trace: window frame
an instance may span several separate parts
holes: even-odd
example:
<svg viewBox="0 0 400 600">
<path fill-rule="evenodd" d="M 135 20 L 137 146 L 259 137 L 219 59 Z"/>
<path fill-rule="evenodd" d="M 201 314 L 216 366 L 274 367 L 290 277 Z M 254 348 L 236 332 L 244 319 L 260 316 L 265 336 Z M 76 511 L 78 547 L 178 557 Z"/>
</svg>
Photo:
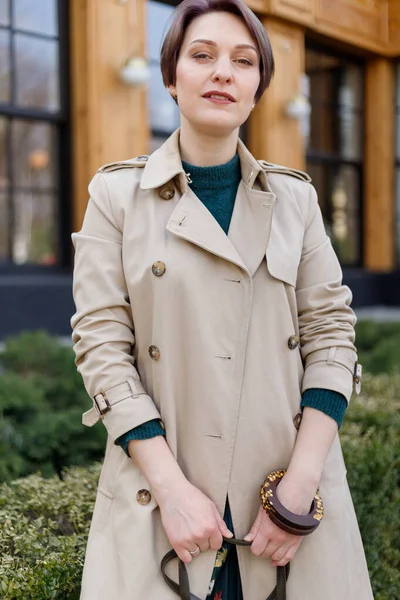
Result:
<svg viewBox="0 0 400 600">
<path fill-rule="evenodd" d="M 400 268 L 400 58 L 398 58 L 395 63 L 395 132 L 394 147 L 395 169 L 395 188 L 394 192 L 395 202 L 395 217 L 394 221 L 395 231 L 395 263 L 397 268 Z"/>
<path fill-rule="evenodd" d="M 313 40 L 306 39 L 305 51 L 311 51 L 342 59 L 347 61 L 356 65 L 361 69 L 362 81 L 362 92 L 363 104 L 361 109 L 359 109 L 361 115 L 362 135 L 362 153 L 360 159 L 353 159 L 345 158 L 339 154 L 307 148 L 306 155 L 306 162 L 318 166 L 328 166 L 333 168 L 346 167 L 350 167 L 354 169 L 357 174 L 358 182 L 358 190 L 357 209 L 359 222 L 358 233 L 358 260 L 352 263 L 348 263 L 340 261 L 343 268 L 362 268 L 364 264 L 365 234 L 364 231 L 364 205 L 363 201 L 364 191 L 364 182 L 365 160 L 364 146 L 365 132 L 365 59 L 355 55 L 322 44 Z M 335 96 L 337 96 L 337 88 L 335 90 Z M 311 108 L 314 106 L 311 101 Z"/>
<path fill-rule="evenodd" d="M 11 103 L 0 102 L 0 116 L 8 119 L 7 127 L 6 148 L 7 155 L 11 157 L 11 120 L 15 118 L 22 120 L 53 124 L 56 128 L 56 144 L 57 152 L 55 164 L 55 173 L 58 188 L 55 205 L 57 220 L 54 225 L 57 229 L 57 263 L 53 265 L 41 265 L 32 263 L 16 264 L 12 261 L 12 240 L 10 236 L 8 252 L 10 259 L 0 262 L 0 275 L 16 275 L 58 273 L 64 270 L 70 270 L 72 263 L 72 254 L 70 244 L 70 236 L 72 229 L 72 208 L 71 204 L 72 184 L 72 169 L 71 150 L 72 146 L 70 122 L 71 116 L 69 39 L 70 35 L 69 22 L 69 3 L 64 0 L 57 0 L 58 30 L 58 36 L 47 35 L 19 29 L 14 27 L 12 22 L 13 0 L 8 0 L 9 13 L 11 21 L 9 26 L 0 25 L 0 29 L 10 31 L 10 57 L 13 40 L 13 34 L 18 33 L 46 40 L 53 39 L 58 41 L 59 56 L 59 94 L 60 108 L 56 113 L 46 109 L 24 108 L 19 108 L 12 102 L 16 97 L 16 75 L 14 69 L 10 70 L 11 86 Z M 15 189 L 10 159 L 7 168 L 7 173 L 10 191 Z M 9 217 L 9 226 L 12 231 L 13 224 L 13 208 L 11 200 L 8 205 Z"/>
</svg>

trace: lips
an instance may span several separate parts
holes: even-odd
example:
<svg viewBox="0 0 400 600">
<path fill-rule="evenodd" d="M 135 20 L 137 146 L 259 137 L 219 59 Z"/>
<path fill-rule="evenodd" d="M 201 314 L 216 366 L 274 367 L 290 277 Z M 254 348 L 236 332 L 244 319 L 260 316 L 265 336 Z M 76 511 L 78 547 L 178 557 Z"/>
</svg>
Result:
<svg viewBox="0 0 400 600">
<path fill-rule="evenodd" d="M 231 102 L 236 102 L 235 98 L 229 94 L 227 93 L 214 90 L 207 92 L 203 95 L 203 98 L 213 98 L 219 100 L 227 100 Z"/>
</svg>

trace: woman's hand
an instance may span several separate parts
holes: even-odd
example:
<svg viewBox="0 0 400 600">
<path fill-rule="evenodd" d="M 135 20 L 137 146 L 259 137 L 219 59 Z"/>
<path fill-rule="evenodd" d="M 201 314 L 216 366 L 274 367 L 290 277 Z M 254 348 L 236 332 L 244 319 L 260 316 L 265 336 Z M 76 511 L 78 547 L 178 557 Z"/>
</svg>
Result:
<svg viewBox="0 0 400 600">
<path fill-rule="evenodd" d="M 284 566 L 293 559 L 304 537 L 295 535 L 286 532 L 274 524 L 270 519 L 268 514 L 261 505 L 255 521 L 249 533 L 244 539 L 248 541 L 252 541 L 251 550 L 255 555 L 267 558 L 272 558 L 272 566 Z M 279 500 L 287 509 L 296 514 L 305 515 L 309 513 L 313 497 L 306 496 L 295 486 L 284 476 L 277 487 L 276 492 Z"/>
<path fill-rule="evenodd" d="M 129 454 L 149 482 L 153 494 L 160 508 L 163 526 L 170 542 L 179 557 L 183 562 L 188 563 L 200 553 L 191 556 L 190 552 L 199 549 L 204 552 L 209 549 L 218 550 L 222 544 L 222 536 L 232 537 L 232 533 L 227 528 L 214 503 L 204 494 L 187 480 L 171 451 L 163 435 L 144 440 L 130 440 L 128 447 Z"/>
<path fill-rule="evenodd" d="M 229 530 L 219 513 L 215 504 L 204 494 L 187 480 L 183 478 L 178 484 L 172 485 L 157 494 L 156 499 L 160 508 L 163 526 L 170 542 L 179 557 L 184 563 L 188 563 L 200 553 L 193 555 L 189 552 L 194 551 L 199 547 L 200 551 L 217 550 L 222 546 L 222 536 L 229 537 L 233 535 Z"/>
</svg>

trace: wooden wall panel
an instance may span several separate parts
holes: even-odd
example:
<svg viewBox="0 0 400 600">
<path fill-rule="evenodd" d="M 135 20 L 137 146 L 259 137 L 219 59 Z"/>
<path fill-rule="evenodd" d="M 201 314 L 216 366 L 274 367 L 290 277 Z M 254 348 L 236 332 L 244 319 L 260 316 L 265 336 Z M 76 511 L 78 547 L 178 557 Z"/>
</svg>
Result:
<svg viewBox="0 0 400 600">
<path fill-rule="evenodd" d="M 305 59 L 305 51 L 304 32 L 300 27 L 287 24 L 271 19 L 265 18 L 263 22 L 269 34 L 274 51 L 276 63 L 276 74 L 270 88 L 266 92 L 256 107 L 249 121 L 249 146 L 252 152 L 257 158 L 297 168 L 305 168 L 305 148 L 298 122 L 285 114 L 285 105 L 299 90 L 301 75 L 304 71 Z"/>
<path fill-rule="evenodd" d="M 269 9 L 272 14 L 296 22 L 294 23 L 311 24 L 315 22 L 315 0 L 269 0 Z"/>
<path fill-rule="evenodd" d="M 268 10 L 268 4 L 269 0 L 245 0 L 245 2 L 249 8 L 259 15 L 266 14 L 267 14 Z"/>
<path fill-rule="evenodd" d="M 389 8 L 396 19 L 400 9 L 400 0 L 265 0 L 268 14 L 290 21 L 296 24 L 303 24 L 318 33 L 360 48 L 384 55 L 395 55 L 393 44 L 400 48 L 400 25 L 392 18 L 389 26 Z"/>
<path fill-rule="evenodd" d="M 388 7 L 387 2 L 381 2 L 377 0 L 316 0 L 316 25 L 319 32 L 327 34 L 360 47 L 381 51 L 389 42 Z"/>
<path fill-rule="evenodd" d="M 131 157 L 146 151 L 148 146 L 147 105 L 145 91 L 129 87 L 120 80 L 119 71 L 125 60 L 137 49 L 144 53 L 145 11 L 145 0 L 137 0 L 138 11 L 136 12 L 136 2 L 119 3 L 114 0 L 71 0 L 72 96 L 74 194 L 74 228 L 80 227 L 87 202 L 87 185 L 99 166 L 107 162 Z"/>
<path fill-rule="evenodd" d="M 400 56 L 400 0 L 389 0 L 389 33 L 390 47 L 393 55 Z"/>
<path fill-rule="evenodd" d="M 394 194 L 395 188 L 394 131 L 395 127 L 394 116 L 394 95 L 395 75 L 393 62 L 388 59 L 380 58 L 369 62 L 366 69 L 366 80 L 365 185 L 365 254 L 364 258 L 365 266 L 374 271 L 389 271 L 395 267 L 395 207 Z"/>
</svg>

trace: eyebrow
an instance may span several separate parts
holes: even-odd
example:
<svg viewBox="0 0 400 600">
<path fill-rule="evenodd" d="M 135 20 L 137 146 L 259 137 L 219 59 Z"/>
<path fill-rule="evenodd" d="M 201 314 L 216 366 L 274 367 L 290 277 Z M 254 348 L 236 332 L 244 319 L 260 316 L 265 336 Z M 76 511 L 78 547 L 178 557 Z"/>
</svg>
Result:
<svg viewBox="0 0 400 600">
<path fill-rule="evenodd" d="M 217 45 L 214 41 L 205 39 L 197 39 L 193 41 L 188 45 L 192 45 L 196 43 L 202 43 L 216 47 Z M 249 44 L 239 44 L 235 46 L 235 48 L 240 49 L 251 49 L 255 51 L 258 55 L 258 53 L 257 49 L 253 46 Z"/>
</svg>

